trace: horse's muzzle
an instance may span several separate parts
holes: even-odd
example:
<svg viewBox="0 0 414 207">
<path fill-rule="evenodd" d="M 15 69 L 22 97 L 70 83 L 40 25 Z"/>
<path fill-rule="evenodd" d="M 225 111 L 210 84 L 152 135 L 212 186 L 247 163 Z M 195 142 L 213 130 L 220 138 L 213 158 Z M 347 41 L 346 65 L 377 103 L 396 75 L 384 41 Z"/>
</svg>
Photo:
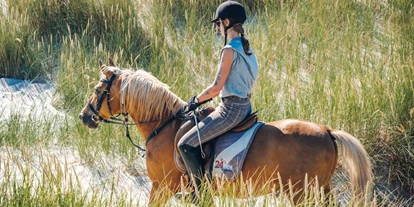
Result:
<svg viewBox="0 0 414 207">
<path fill-rule="evenodd" d="M 99 119 L 97 120 L 93 118 L 94 114 L 90 114 L 84 113 L 81 112 L 79 115 L 79 119 L 81 120 L 83 124 L 89 128 L 97 128 L 99 123 Z"/>
</svg>

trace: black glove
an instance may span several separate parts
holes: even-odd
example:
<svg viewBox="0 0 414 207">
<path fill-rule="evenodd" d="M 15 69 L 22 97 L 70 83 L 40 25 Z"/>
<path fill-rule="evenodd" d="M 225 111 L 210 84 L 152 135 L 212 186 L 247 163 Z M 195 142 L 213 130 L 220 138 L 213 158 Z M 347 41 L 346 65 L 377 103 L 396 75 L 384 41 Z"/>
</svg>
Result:
<svg viewBox="0 0 414 207">
<path fill-rule="evenodd" d="M 192 111 L 193 111 L 198 108 L 201 104 L 198 103 L 198 98 L 197 100 L 196 96 L 194 96 L 188 101 L 186 110 L 187 112 Z"/>
</svg>

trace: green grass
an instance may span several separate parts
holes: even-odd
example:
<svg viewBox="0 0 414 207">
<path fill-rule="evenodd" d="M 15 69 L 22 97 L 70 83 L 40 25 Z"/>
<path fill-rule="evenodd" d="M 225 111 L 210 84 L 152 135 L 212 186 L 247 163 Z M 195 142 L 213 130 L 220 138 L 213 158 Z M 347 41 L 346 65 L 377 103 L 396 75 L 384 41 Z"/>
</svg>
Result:
<svg viewBox="0 0 414 207">
<path fill-rule="evenodd" d="M 378 194 L 373 205 L 390 204 L 398 205 L 414 193 L 414 157 L 413 153 L 414 143 L 414 71 L 413 51 L 414 35 L 414 4 L 407 0 L 389 2 L 367 1 L 336 1 L 322 0 L 300 1 L 247 1 L 248 20 L 245 25 L 246 35 L 258 57 L 260 73 L 252 98 L 254 107 L 259 110 L 260 119 L 266 121 L 293 118 L 308 120 L 349 132 L 359 138 L 366 148 L 374 165 L 375 182 L 378 187 L 386 186 L 396 191 L 385 196 Z M 24 0 L 14 1 L 6 0 L 7 6 L 6 13 L 0 13 L 0 77 L 29 79 L 35 81 L 53 81 L 57 83 L 55 107 L 66 112 L 70 118 L 57 128 L 52 130 L 53 121 L 36 122 L 34 117 L 25 120 L 17 114 L 7 121 L 1 121 L 0 141 L 2 146 L 24 152 L 33 153 L 39 147 L 64 146 L 76 149 L 82 159 L 92 166 L 97 163 L 102 153 L 111 156 L 123 156 L 127 166 L 134 166 L 135 150 L 124 136 L 123 128 L 118 126 L 100 126 L 98 130 L 90 131 L 77 120 L 77 116 L 99 78 L 98 59 L 113 58 L 121 68 L 143 68 L 170 86 L 172 91 L 185 100 L 200 92 L 213 81 L 223 38 L 216 36 L 211 22 L 216 8 L 222 1 L 161 0 L 135 1 L 131 0 L 35 1 Z M 89 199 L 75 185 L 64 191 L 56 187 L 62 184 L 58 179 L 52 182 L 53 186 L 43 185 L 35 189 L 28 171 L 24 182 L 18 182 L 12 171 L 8 171 L 9 181 L 0 184 L 0 192 L 6 196 L 0 198 L 0 206 L 48 205 L 57 206 L 107 206 L 113 204 L 97 189 Z M 127 198 L 116 201 L 122 206 L 131 203 Z M 133 130 L 134 141 L 140 142 L 140 136 Z M 52 162 L 44 162 L 45 166 L 57 164 Z"/>
</svg>

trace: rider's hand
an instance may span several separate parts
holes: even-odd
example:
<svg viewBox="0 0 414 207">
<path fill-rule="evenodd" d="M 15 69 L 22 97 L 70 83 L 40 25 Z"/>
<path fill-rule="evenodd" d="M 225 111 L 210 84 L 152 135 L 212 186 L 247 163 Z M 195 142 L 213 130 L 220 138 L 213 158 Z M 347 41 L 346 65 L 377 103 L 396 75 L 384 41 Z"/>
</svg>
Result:
<svg viewBox="0 0 414 207">
<path fill-rule="evenodd" d="M 198 99 L 195 95 L 194 97 L 193 97 L 188 101 L 187 106 L 187 111 L 193 111 L 198 108 L 201 104 L 199 104 Z"/>
</svg>

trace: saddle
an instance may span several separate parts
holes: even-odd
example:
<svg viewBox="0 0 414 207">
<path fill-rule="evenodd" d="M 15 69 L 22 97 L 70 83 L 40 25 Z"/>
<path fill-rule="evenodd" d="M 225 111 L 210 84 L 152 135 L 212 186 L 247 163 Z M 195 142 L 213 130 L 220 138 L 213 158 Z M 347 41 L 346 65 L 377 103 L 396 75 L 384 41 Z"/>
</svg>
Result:
<svg viewBox="0 0 414 207">
<path fill-rule="evenodd" d="M 232 132 L 240 132 L 245 131 L 251 128 L 258 120 L 257 111 L 254 111 L 242 121 L 237 125 L 230 130 Z M 193 119 L 188 120 L 183 122 L 180 129 L 178 131 L 175 138 L 175 147 L 176 147 L 180 138 L 193 127 L 196 125 Z M 211 141 L 207 142 L 202 145 L 203 153 L 204 151 L 205 157 L 201 159 L 203 160 L 202 166 L 209 161 L 213 153 L 212 153 L 214 146 L 215 138 Z M 174 160 L 177 167 L 182 173 L 187 173 L 186 168 L 177 149 L 174 149 Z M 200 121 L 205 118 L 216 109 L 210 106 L 208 106 L 201 109 L 196 112 L 197 119 Z"/>
</svg>

